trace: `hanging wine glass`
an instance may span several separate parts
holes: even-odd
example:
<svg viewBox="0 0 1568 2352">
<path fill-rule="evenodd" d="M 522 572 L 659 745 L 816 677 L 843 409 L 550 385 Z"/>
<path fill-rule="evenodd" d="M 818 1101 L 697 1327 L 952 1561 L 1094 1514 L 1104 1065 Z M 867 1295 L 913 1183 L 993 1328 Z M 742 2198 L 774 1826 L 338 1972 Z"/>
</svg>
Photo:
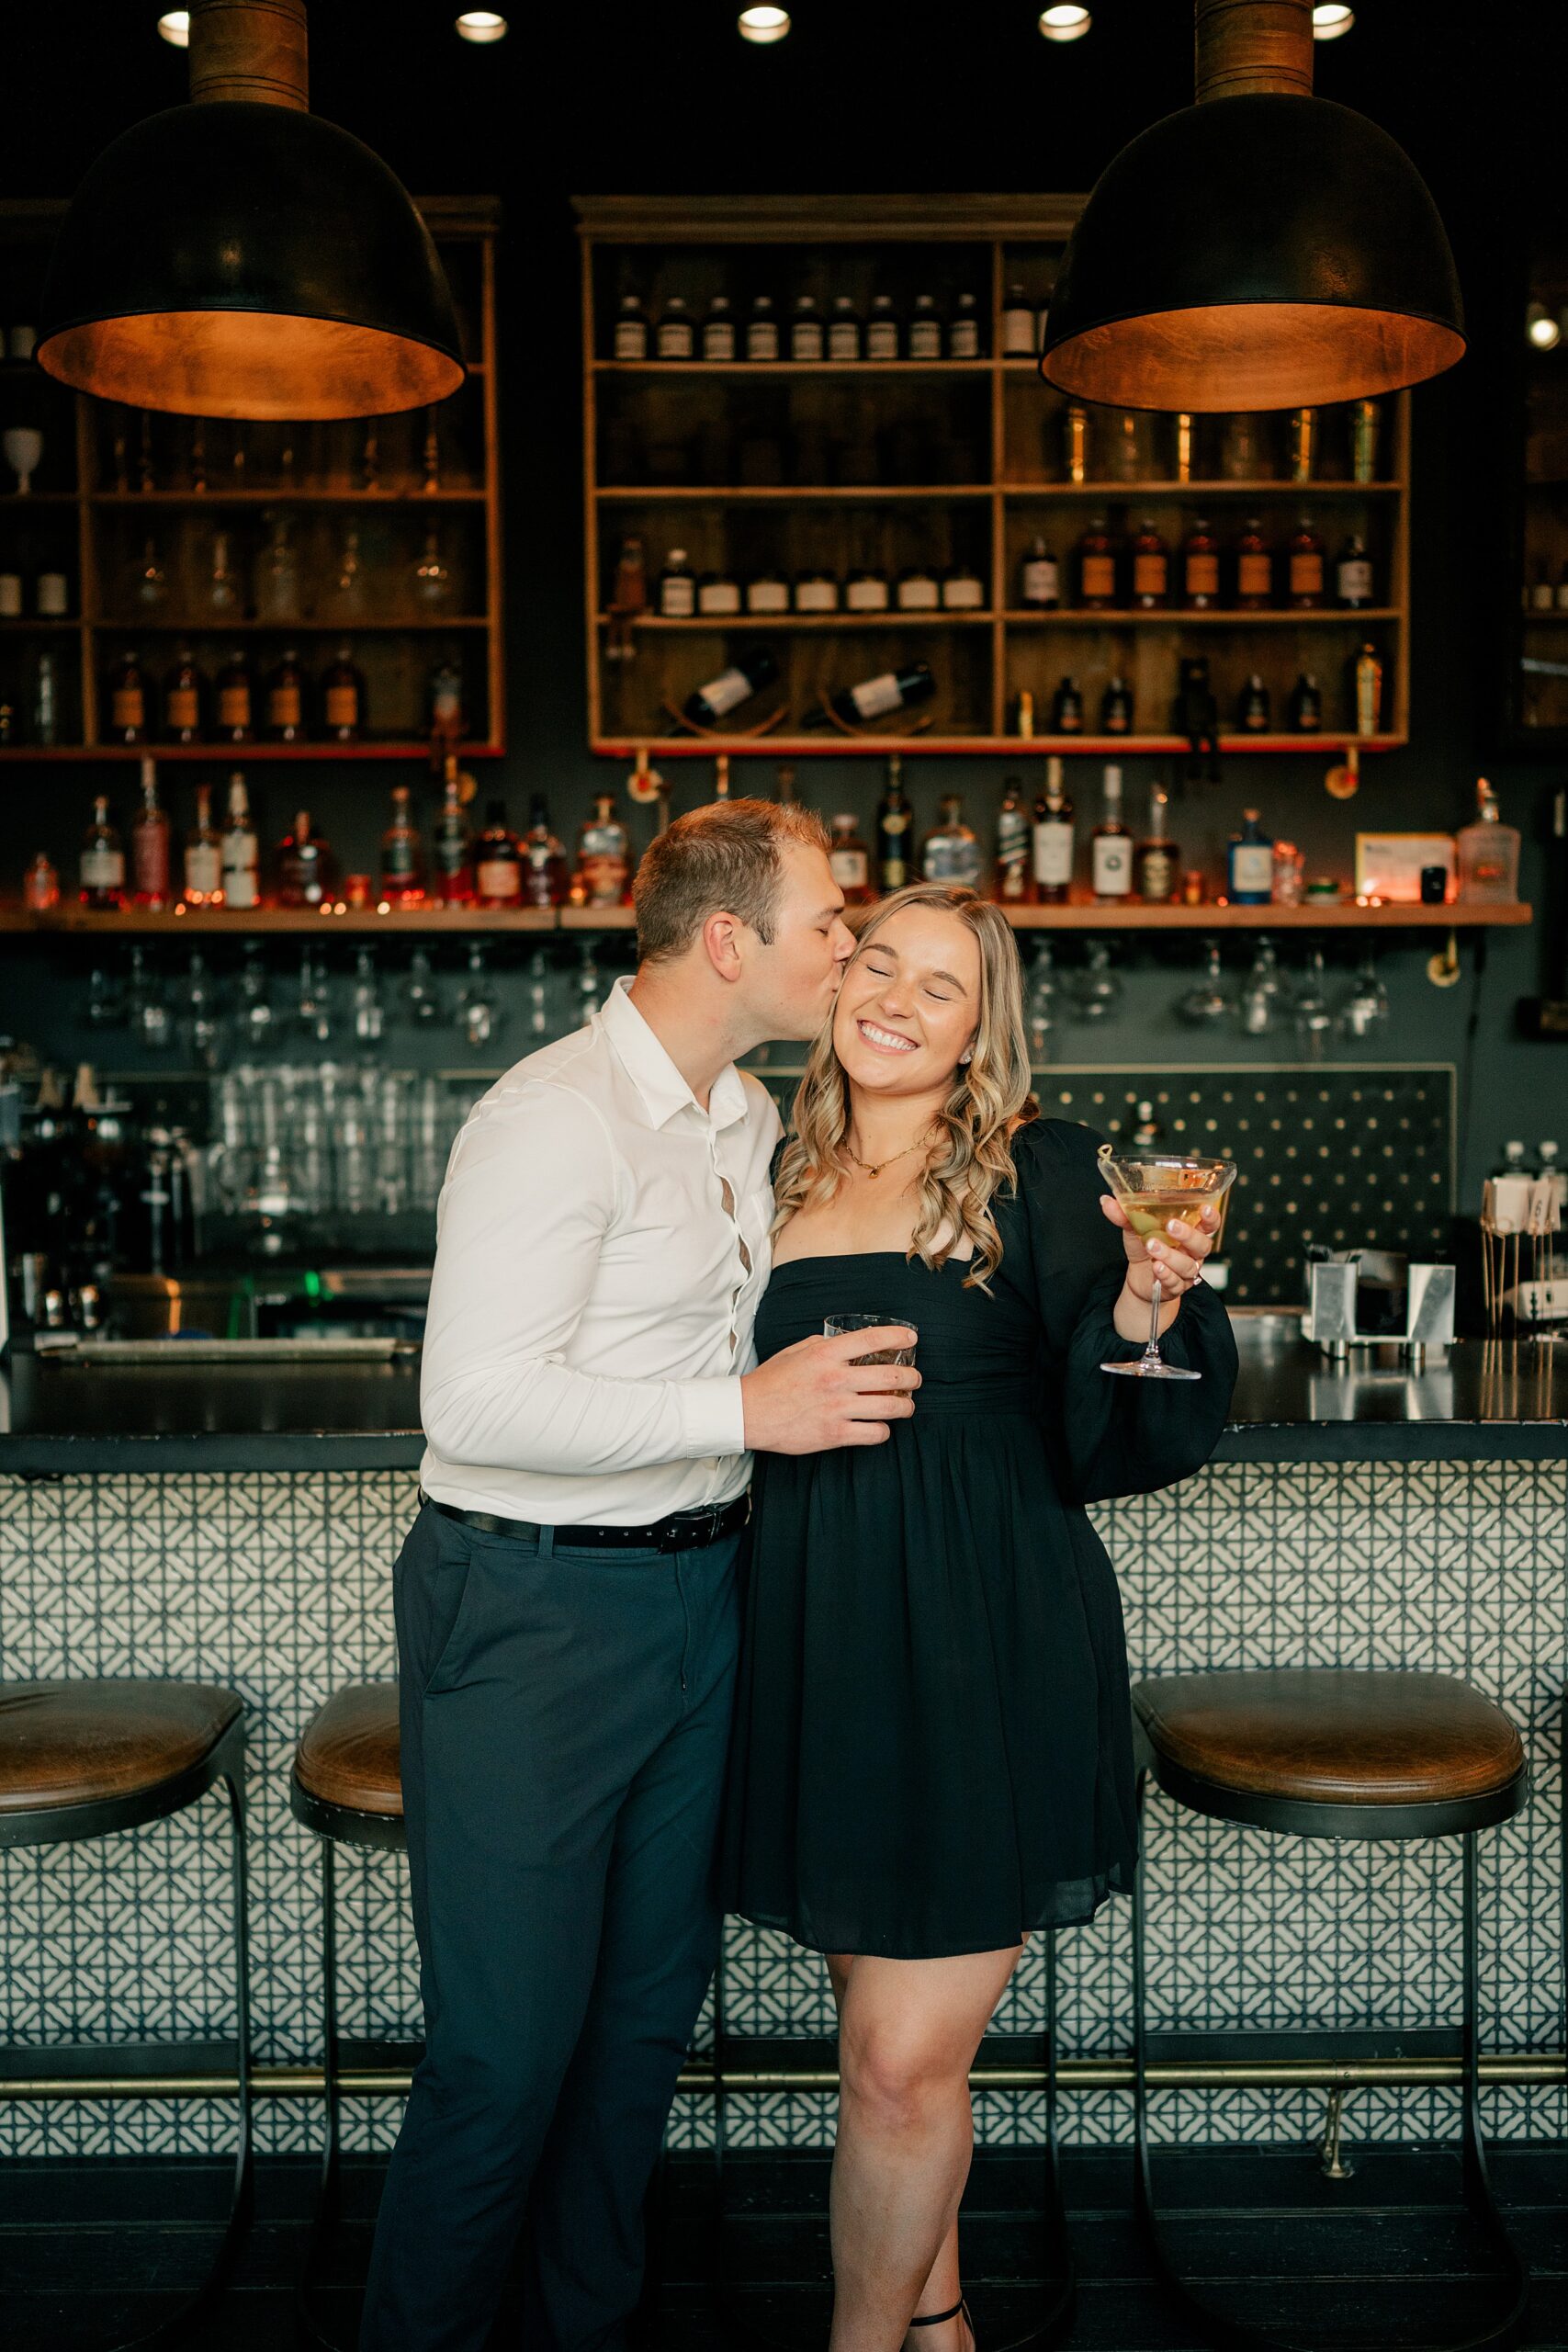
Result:
<svg viewBox="0 0 1568 2352">
<path fill-rule="evenodd" d="M 1362 1041 L 1384 1029 L 1390 1020 L 1390 1004 L 1387 992 L 1376 972 L 1374 957 L 1369 950 L 1357 971 L 1351 992 L 1340 1009 L 1338 1019 L 1340 1033 L 1349 1039 Z"/>
<path fill-rule="evenodd" d="M 1049 1035 L 1055 1023 L 1055 982 L 1050 940 L 1038 937 L 1032 944 L 1026 1011 L 1032 1060 L 1043 1062 L 1047 1057 Z"/>
<path fill-rule="evenodd" d="M 1235 999 L 1225 986 L 1219 942 L 1213 938 L 1204 942 L 1204 961 L 1201 975 L 1195 985 L 1177 999 L 1176 1012 L 1182 1021 L 1195 1027 L 1210 1027 L 1227 1020 L 1235 1011 Z"/>
<path fill-rule="evenodd" d="M 433 524 L 425 532 L 423 548 L 412 569 L 412 587 L 414 603 L 426 609 L 443 609 L 450 605 L 453 586 L 452 572 L 442 556 L 439 531 Z"/>
<path fill-rule="evenodd" d="M 1282 985 L 1276 952 L 1270 940 L 1260 939 L 1251 968 L 1243 985 L 1238 1005 L 1244 1033 L 1252 1035 L 1270 1035 L 1276 1026 Z"/>
<path fill-rule="evenodd" d="M 17 494 L 22 497 L 30 493 L 33 474 L 40 462 L 44 445 L 42 433 L 37 428 L 29 426 L 14 426 L 5 430 L 3 445 L 6 459 L 17 475 Z"/>
<path fill-rule="evenodd" d="M 1111 967 L 1110 946 L 1102 941 L 1090 944 L 1084 967 L 1070 978 L 1067 985 L 1077 1017 L 1091 1021 L 1105 1018 L 1120 1001 L 1122 982 Z"/>
<path fill-rule="evenodd" d="M 1298 1035 L 1309 1058 L 1321 1059 L 1334 1021 L 1328 1005 L 1324 956 L 1321 947 L 1311 950 L 1305 973 L 1295 998 L 1294 1013 Z"/>
</svg>

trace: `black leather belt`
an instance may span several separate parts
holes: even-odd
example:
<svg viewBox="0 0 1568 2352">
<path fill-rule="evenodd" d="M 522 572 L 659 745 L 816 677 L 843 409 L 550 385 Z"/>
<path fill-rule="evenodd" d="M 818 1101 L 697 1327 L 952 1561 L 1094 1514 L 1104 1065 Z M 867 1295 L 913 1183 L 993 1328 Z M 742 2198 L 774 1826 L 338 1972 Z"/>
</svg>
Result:
<svg viewBox="0 0 1568 2352">
<path fill-rule="evenodd" d="M 724 1506 L 711 1506 L 698 1511 L 671 1514 L 658 1522 L 636 1526 L 557 1526 L 550 1530 L 537 1523 L 455 1507 L 430 1498 L 421 1490 L 420 1501 L 445 1517 L 484 1532 L 536 1540 L 549 1532 L 556 1544 L 570 1547 L 653 1550 L 667 1554 L 705 1547 L 741 1529 L 750 1516 L 750 1493 L 744 1494 Z"/>
</svg>

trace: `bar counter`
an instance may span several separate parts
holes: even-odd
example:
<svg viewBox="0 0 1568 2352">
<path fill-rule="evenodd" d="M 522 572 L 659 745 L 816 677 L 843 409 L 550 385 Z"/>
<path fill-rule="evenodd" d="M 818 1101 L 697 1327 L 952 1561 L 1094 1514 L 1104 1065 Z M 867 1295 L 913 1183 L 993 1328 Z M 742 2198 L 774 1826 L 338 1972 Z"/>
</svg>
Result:
<svg viewBox="0 0 1568 2352">
<path fill-rule="evenodd" d="M 290 1361 L 188 1361 L 171 1341 L 156 1362 L 73 1361 L 72 1354 L 17 1357 L 0 1372 L 0 1476 L 248 1470 L 416 1469 L 423 1448 L 418 1422 L 418 1351 L 406 1345 L 382 1360 L 309 1359 L 304 1347 Z M 1464 1339 L 1414 1367 L 1393 1347 L 1361 1347 L 1348 1364 L 1335 1364 L 1300 1336 L 1294 1314 L 1245 1307 L 1232 1314 L 1242 1363 L 1230 1420 L 1213 1458 L 1218 1462 L 1560 1461 L 1568 1456 L 1568 1342 Z"/>
<path fill-rule="evenodd" d="M 1506 1709 L 1526 1738 L 1535 1787 L 1527 1813 L 1481 1839 L 1483 2049 L 1507 2066 L 1483 2094 L 1486 2128 L 1506 2136 L 1568 2137 L 1563 2073 L 1561 1726 L 1568 1645 L 1568 1346 L 1470 1340 L 1416 1369 L 1380 1351 L 1339 1369 L 1302 1340 L 1292 1315 L 1237 1312 L 1242 1369 L 1231 1420 L 1212 1464 L 1173 1489 L 1095 1507 L 1123 1593 L 1133 1671 L 1330 1663 L 1461 1674 Z M 296 2153 L 315 2144 L 321 2119 L 302 2076 L 320 2051 L 319 1858 L 288 1807 L 292 1747 L 315 1708 L 344 1683 L 395 1675 L 390 1567 L 412 1511 L 419 1455 L 416 1353 L 375 1362 L 98 1363 L 14 1357 L 0 1384 L 0 1658 L 6 1677 L 168 1675 L 228 1683 L 247 1705 L 253 1852 L 253 1973 L 257 2058 L 278 2087 L 261 2103 L 258 2144 Z M 1301 1844 L 1186 1815 L 1156 1798 L 1145 1831 L 1162 1892 L 1149 1959 L 1156 2018 L 1200 2030 L 1248 2022 L 1336 2036 L 1365 2026 L 1404 2036 L 1458 2012 L 1458 1849 Z M 161 2033 L 226 2032 L 223 1856 L 215 1816 L 198 1811 L 96 1848 L 32 1849 L 0 1858 L 0 2038 L 35 2047 L 41 2077 L 53 2046 Z M 1131 2126 L 1117 2072 L 1130 2032 L 1127 1905 L 1059 1939 L 1064 2057 L 1103 2062 L 1104 2086 L 1068 2089 L 1062 2127 L 1075 2140 L 1120 2141 Z M 339 1863 L 345 2034 L 404 2041 L 417 2030 L 417 1979 L 402 1857 L 382 1852 Z M 200 2153 L 230 2143 L 230 2102 L 0 2098 L 0 2153 Z M 729 2030 L 762 2039 L 830 2032 L 831 2005 L 819 1960 L 735 1919 L 726 1939 Z M 1322 2092 L 1224 2085 L 1156 2106 L 1158 2135 L 1302 2140 L 1322 2129 Z M 737 2092 L 728 2126 L 736 2144 L 821 2144 L 831 2132 L 831 2099 L 806 2089 Z M 1431 2139 L 1452 2129 L 1450 2092 L 1389 2084 L 1355 2090 L 1345 2113 L 1348 2138 Z M 1040 2138 L 1040 2092 L 1001 2085 L 976 2095 L 977 2130 L 991 2143 Z M 1042 1945 L 1036 1939 L 996 2018 L 998 2032 L 1028 2036 L 1043 2020 Z M 385 2147 L 400 2109 L 387 2098 L 349 2102 L 349 2144 Z M 677 2145 L 705 2144 L 713 2120 L 697 2068 L 671 2121 Z"/>
</svg>

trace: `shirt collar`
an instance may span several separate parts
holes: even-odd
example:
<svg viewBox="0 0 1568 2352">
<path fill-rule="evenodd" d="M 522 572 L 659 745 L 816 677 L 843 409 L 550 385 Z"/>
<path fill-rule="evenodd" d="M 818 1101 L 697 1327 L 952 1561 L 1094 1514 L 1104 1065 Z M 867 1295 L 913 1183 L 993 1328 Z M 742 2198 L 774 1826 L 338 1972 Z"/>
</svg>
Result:
<svg viewBox="0 0 1568 2352">
<path fill-rule="evenodd" d="M 616 979 L 598 1015 L 619 1059 L 637 1089 L 654 1126 L 660 1129 L 681 1110 L 690 1107 L 718 1131 L 745 1117 L 747 1106 L 744 1084 L 733 1063 L 727 1065 L 712 1084 L 709 1110 L 705 1112 L 668 1052 L 629 997 L 631 978 L 624 975 Z"/>
</svg>

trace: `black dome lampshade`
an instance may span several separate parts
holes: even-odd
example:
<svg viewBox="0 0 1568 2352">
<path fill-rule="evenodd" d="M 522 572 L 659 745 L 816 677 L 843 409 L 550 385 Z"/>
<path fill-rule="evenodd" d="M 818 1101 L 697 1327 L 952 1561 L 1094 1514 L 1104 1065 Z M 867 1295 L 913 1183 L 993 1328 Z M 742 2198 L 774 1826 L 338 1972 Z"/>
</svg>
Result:
<svg viewBox="0 0 1568 2352">
<path fill-rule="evenodd" d="M 1359 113 L 1312 96 L 1312 0 L 1197 0 L 1197 102 L 1134 139 L 1101 175 L 1069 239 L 1052 300 L 1041 366 L 1046 379 L 1073 397 L 1122 407 L 1190 413 L 1290 408 L 1386 394 L 1451 367 L 1466 347 L 1461 295 L 1446 233 L 1427 188 L 1396 141 Z"/>
<path fill-rule="evenodd" d="M 446 398 L 466 378 L 452 295 L 427 229 L 395 175 L 358 139 L 308 112 L 304 0 L 192 0 L 189 49 L 192 102 L 140 122 L 104 151 L 78 189 L 58 236 L 42 298 L 36 357 L 49 373 L 76 389 L 134 406 L 192 414 L 253 419 L 327 419 L 393 413 Z"/>
</svg>

